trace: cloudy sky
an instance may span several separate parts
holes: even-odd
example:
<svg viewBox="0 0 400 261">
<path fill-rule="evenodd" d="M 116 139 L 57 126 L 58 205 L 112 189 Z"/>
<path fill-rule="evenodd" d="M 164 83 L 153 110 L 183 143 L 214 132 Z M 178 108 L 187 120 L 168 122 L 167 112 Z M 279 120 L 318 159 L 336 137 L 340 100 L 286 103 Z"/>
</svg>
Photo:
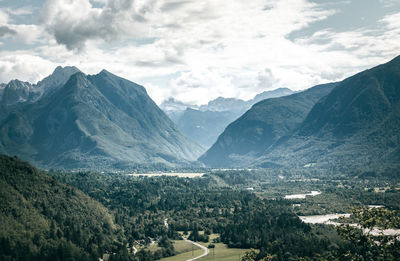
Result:
<svg viewBox="0 0 400 261">
<path fill-rule="evenodd" d="M 152 98 L 158 103 L 170 97 L 194 104 L 202 104 L 219 96 L 248 99 L 260 92 L 281 87 L 286 87 L 296 90 L 304 89 L 316 84 L 340 80 L 357 72 L 387 61 L 400 54 L 400 0 L 236 0 L 46 0 L 0 0 L 0 83 L 16 78 L 27 81 L 36 82 L 51 73 L 57 65 L 75 65 L 85 73 L 95 74 L 104 69 L 145 86 Z"/>
</svg>

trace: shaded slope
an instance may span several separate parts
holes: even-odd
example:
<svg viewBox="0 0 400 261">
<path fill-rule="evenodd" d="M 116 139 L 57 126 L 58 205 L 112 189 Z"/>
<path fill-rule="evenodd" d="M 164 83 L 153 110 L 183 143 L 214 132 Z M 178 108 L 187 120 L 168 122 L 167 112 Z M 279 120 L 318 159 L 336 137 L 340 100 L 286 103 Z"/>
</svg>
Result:
<svg viewBox="0 0 400 261">
<path fill-rule="evenodd" d="M 112 216 L 106 208 L 77 189 L 60 183 L 53 178 L 47 176 L 31 166 L 15 158 L 0 155 L 0 243 L 0 259 L 5 260 L 11 257 L 15 260 L 59 260 L 55 258 L 70 260 L 98 260 L 106 250 L 111 250 L 117 239 L 121 234 L 117 231 L 118 227 L 114 224 Z"/>
<path fill-rule="evenodd" d="M 322 166 L 361 166 L 376 165 L 387 162 L 398 162 L 399 157 L 400 133 L 400 57 L 398 57 L 387 63 L 362 72 L 346 79 L 329 94 L 318 102 L 311 111 L 299 129 L 293 136 L 280 146 L 268 152 L 266 160 L 285 162 L 292 165 L 299 165 L 311 163 Z"/>
<path fill-rule="evenodd" d="M 200 154 L 199 146 L 185 138 L 168 118 L 155 104 L 148 96 L 143 87 L 104 71 L 97 75 L 87 76 L 82 73 L 74 74 L 64 86 L 56 91 L 53 95 L 45 96 L 37 102 L 26 106 L 22 109 L 9 115 L 0 128 L 0 150 L 6 153 L 19 155 L 25 159 L 46 167 L 83 168 L 120 168 L 161 163 L 166 164 L 179 164 L 193 160 Z"/>
<path fill-rule="evenodd" d="M 322 97 L 328 94 L 337 83 L 332 83 L 313 87 L 303 92 L 278 98 L 267 99 L 256 104 L 241 117 L 229 125 L 219 137 L 217 142 L 199 159 L 207 165 L 216 167 L 235 166 L 246 166 L 253 160 L 262 155 L 262 153 L 282 137 L 288 134 L 300 125 L 314 104 Z"/>
</svg>

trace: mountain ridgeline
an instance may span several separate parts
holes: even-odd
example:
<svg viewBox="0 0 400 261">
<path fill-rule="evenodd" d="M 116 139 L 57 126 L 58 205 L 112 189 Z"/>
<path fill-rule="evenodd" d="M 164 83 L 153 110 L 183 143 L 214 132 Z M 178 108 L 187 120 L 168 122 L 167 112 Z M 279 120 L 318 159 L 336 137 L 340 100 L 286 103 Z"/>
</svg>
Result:
<svg viewBox="0 0 400 261">
<path fill-rule="evenodd" d="M 172 166 L 186 164 L 196 159 L 201 152 L 200 146 L 189 140 L 181 134 L 174 124 L 157 106 L 147 94 L 145 89 L 141 86 L 103 70 L 98 75 L 86 75 L 81 72 L 74 73 L 64 85 L 55 88 L 51 88 L 51 92 L 32 102 L 26 102 L 13 107 L 0 124 L 0 152 L 10 155 L 16 155 L 39 166 L 49 168 L 67 168 L 71 169 L 82 168 L 98 169 L 111 168 L 129 168 L 141 165 L 153 165 Z M 41 82 L 52 82 L 51 77 Z"/>
<path fill-rule="evenodd" d="M 358 168 L 366 166 L 377 167 L 387 164 L 398 164 L 400 159 L 400 56 L 387 63 L 359 73 L 342 81 L 331 93 L 323 98 L 315 105 L 299 128 L 286 142 L 267 152 L 261 162 L 270 161 L 289 162 L 293 165 L 313 165 L 322 167 L 343 166 Z"/>
<path fill-rule="evenodd" d="M 273 98 L 264 100 L 256 104 L 248 111 L 238 119 L 229 125 L 219 137 L 217 141 L 200 159 L 208 165 L 216 167 L 245 165 L 250 161 L 260 156 L 265 150 L 271 146 L 281 138 L 287 135 L 297 127 L 299 126 L 313 106 L 319 99 L 329 93 L 337 83 L 332 83 L 313 87 L 306 91 L 278 98 Z"/>
<path fill-rule="evenodd" d="M 232 123 L 218 139 L 216 143 L 199 159 L 211 166 L 281 166 L 294 167 L 315 166 L 322 167 L 345 166 L 357 167 L 368 166 L 376 166 L 383 163 L 398 164 L 400 159 L 400 56 L 390 62 L 362 72 L 346 79 L 341 82 L 314 87 L 306 91 L 282 98 L 265 100 L 253 106 L 249 111 L 236 121 Z"/>
<path fill-rule="evenodd" d="M 220 97 L 209 102 L 205 105 L 197 106 L 192 106 L 170 99 L 164 102 L 161 107 L 177 125 L 185 135 L 205 148 L 209 148 L 214 144 L 218 137 L 228 125 L 239 117 L 253 105 L 261 100 L 289 95 L 295 93 L 287 88 L 279 88 L 271 91 L 265 91 L 256 95 L 253 99 L 246 101 L 234 98 L 226 98 Z"/>
</svg>

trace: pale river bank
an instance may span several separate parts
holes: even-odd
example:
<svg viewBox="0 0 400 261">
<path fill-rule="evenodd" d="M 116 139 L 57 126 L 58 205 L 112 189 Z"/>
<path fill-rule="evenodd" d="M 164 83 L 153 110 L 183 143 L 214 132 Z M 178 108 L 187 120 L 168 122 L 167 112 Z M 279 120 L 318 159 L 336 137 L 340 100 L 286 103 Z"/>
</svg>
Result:
<svg viewBox="0 0 400 261">
<path fill-rule="evenodd" d="M 284 198 L 287 199 L 304 199 L 308 196 L 316 196 L 321 194 L 321 192 L 317 191 L 311 191 L 310 193 L 300 194 L 295 194 L 285 195 Z"/>
</svg>

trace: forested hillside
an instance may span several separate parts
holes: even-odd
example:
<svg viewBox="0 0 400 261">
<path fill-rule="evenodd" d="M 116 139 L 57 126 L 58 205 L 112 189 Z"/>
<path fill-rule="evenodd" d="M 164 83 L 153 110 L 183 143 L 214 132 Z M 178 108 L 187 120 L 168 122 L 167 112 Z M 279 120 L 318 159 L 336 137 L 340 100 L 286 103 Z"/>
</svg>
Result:
<svg viewBox="0 0 400 261">
<path fill-rule="evenodd" d="M 114 223 L 114 219 L 107 208 L 75 188 L 62 184 L 54 178 L 47 176 L 28 164 L 14 157 L 0 156 L 0 260 L 96 260 L 108 251 L 112 251 L 119 246 L 123 237 L 122 229 Z"/>
<path fill-rule="evenodd" d="M 291 248 L 289 258 L 310 257 L 327 252 L 330 240 L 326 235 L 316 235 L 309 225 L 302 223 L 298 217 L 293 213 L 290 202 L 283 200 L 265 200 L 248 191 L 239 191 L 226 186 L 219 185 L 213 176 L 192 179 L 173 177 L 137 178 L 124 175 L 116 175 L 93 173 L 81 173 L 74 175 L 66 173 L 55 172 L 51 174 L 63 181 L 84 191 L 110 208 L 116 216 L 116 222 L 125 228 L 125 234 L 129 244 L 138 239 L 153 238 L 159 235 L 166 235 L 170 238 L 177 238 L 177 231 L 192 232 L 191 239 L 208 242 L 208 237 L 199 237 L 196 231 L 204 231 L 204 234 L 217 233 L 221 235 L 218 240 L 225 243 L 230 247 L 253 248 L 261 249 L 264 255 L 269 254 L 279 256 L 281 261 L 284 253 Z M 164 218 L 168 218 L 168 230 L 164 225 Z M 311 242 L 315 246 L 309 249 Z"/>
</svg>

